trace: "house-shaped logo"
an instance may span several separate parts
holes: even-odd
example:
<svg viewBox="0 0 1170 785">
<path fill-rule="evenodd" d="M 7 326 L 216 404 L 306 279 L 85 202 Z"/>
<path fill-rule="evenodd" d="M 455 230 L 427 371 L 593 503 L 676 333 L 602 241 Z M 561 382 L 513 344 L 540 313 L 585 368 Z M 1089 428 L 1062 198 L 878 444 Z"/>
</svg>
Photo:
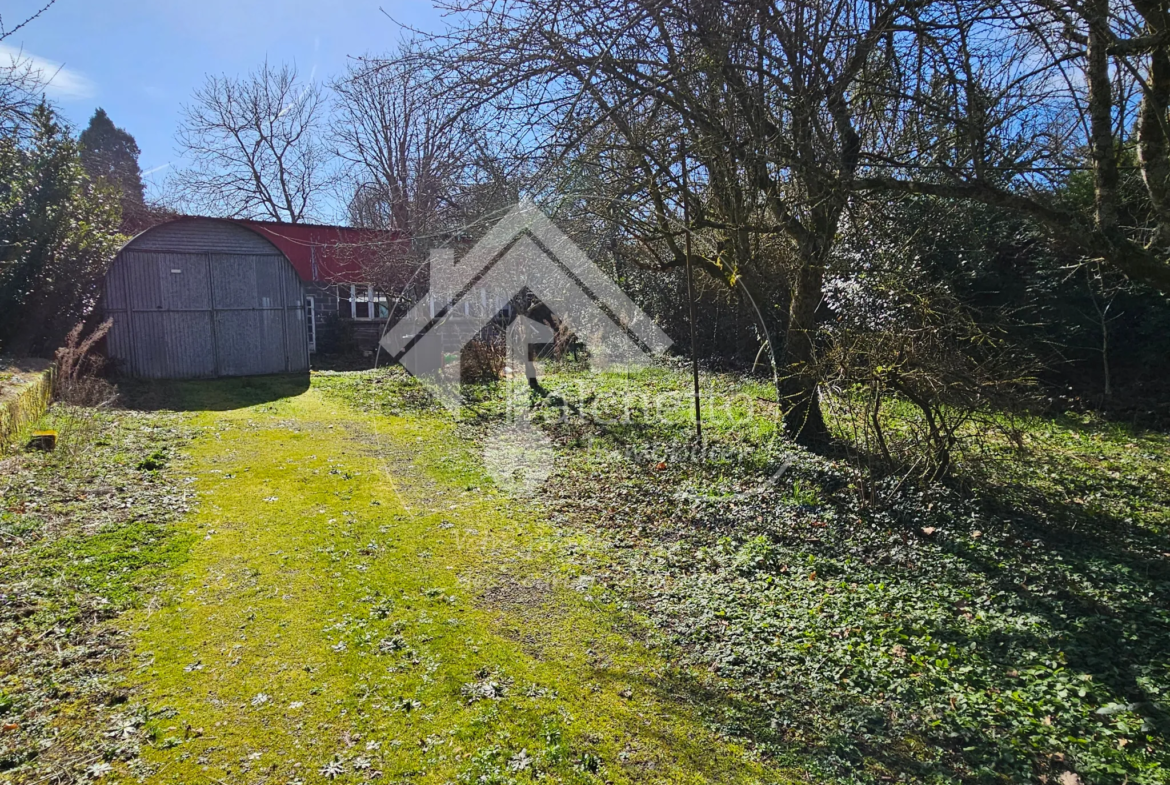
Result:
<svg viewBox="0 0 1170 785">
<path fill-rule="evenodd" d="M 521 202 L 500 221 L 456 264 L 453 249 L 434 250 L 430 257 L 430 301 L 420 301 L 382 337 L 381 346 L 434 393 L 445 406 L 457 414 L 462 402 L 458 390 L 458 373 L 451 374 L 445 367 L 445 357 L 459 352 L 497 316 L 491 307 L 479 307 L 527 290 L 552 312 L 553 316 L 584 343 L 595 367 L 643 365 L 650 355 L 664 352 L 672 342 L 594 263 L 531 202 Z"/>
</svg>

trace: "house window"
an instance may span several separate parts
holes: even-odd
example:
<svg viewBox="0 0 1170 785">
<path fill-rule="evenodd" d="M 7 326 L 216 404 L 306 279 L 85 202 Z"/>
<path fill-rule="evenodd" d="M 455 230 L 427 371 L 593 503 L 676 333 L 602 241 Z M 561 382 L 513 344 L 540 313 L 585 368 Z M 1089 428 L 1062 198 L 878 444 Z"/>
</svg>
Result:
<svg viewBox="0 0 1170 785">
<path fill-rule="evenodd" d="M 307 322 L 309 351 L 312 353 L 316 352 L 316 307 L 315 298 L 310 296 L 305 299 L 305 306 Z"/>
<path fill-rule="evenodd" d="M 384 293 L 380 292 L 371 284 L 343 284 L 337 286 L 338 312 L 343 317 L 359 320 L 384 319 L 389 316 L 389 305 L 388 298 Z"/>
<path fill-rule="evenodd" d="M 370 295 L 371 287 L 367 285 L 356 285 L 351 287 L 354 296 L 352 297 L 354 319 L 371 319 L 370 302 Z"/>
<path fill-rule="evenodd" d="M 370 300 L 373 314 L 372 318 L 383 319 L 389 317 L 389 304 L 387 295 L 376 290 L 371 289 L 371 298 Z"/>
</svg>

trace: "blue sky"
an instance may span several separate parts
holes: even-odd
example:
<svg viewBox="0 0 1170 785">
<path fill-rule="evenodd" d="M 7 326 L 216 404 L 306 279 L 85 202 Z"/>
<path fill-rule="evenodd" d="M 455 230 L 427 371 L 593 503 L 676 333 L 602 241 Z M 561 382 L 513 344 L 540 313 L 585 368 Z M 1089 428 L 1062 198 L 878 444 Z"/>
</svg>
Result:
<svg viewBox="0 0 1170 785">
<path fill-rule="evenodd" d="M 57 73 L 48 94 L 69 121 L 82 129 L 97 106 L 104 107 L 115 123 L 133 134 L 139 145 L 149 193 L 157 193 L 168 169 L 179 161 L 173 140 L 181 108 L 208 73 L 244 74 L 268 58 L 271 62 L 295 62 L 302 76 L 325 82 L 343 70 L 348 56 L 392 51 L 402 36 L 397 22 L 427 30 L 442 27 L 442 15 L 427 3 L 404 0 L 60 0 L 40 18 L 2 43 L 7 49 L 19 48 Z M 43 4 L 45 0 L 3 0 L 4 23 L 10 27 Z"/>
</svg>

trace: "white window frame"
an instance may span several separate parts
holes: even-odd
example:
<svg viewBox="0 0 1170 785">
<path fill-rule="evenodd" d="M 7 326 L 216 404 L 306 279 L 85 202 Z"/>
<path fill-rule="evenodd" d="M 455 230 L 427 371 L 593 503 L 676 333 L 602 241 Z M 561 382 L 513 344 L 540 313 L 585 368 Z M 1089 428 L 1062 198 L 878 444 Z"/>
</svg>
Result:
<svg viewBox="0 0 1170 785">
<path fill-rule="evenodd" d="M 355 321 L 376 321 L 387 317 L 377 315 L 375 306 L 381 303 L 385 303 L 388 317 L 389 305 L 389 298 L 377 290 L 373 284 L 367 283 L 349 284 L 349 314 L 341 314 Z M 357 315 L 358 294 L 361 293 L 363 297 L 362 302 L 366 303 L 368 307 L 367 316 L 361 317 Z M 342 299 L 338 294 L 338 306 L 340 312 Z M 347 285 L 339 284 L 338 289 Z"/>
<path fill-rule="evenodd" d="M 305 301 L 308 335 L 308 345 L 310 353 L 316 353 L 316 305 L 314 296 L 306 296 Z"/>
</svg>

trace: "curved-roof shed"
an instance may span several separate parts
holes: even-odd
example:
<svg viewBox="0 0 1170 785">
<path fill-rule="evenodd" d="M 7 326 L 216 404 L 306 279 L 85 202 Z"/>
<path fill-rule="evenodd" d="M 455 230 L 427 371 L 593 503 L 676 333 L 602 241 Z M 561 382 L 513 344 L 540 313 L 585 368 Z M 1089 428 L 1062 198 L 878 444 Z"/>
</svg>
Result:
<svg viewBox="0 0 1170 785">
<path fill-rule="evenodd" d="M 289 259 L 267 239 L 251 229 L 231 221 L 206 218 L 179 218 L 145 230 L 127 243 L 115 257 L 105 277 L 104 310 L 114 322 L 108 337 L 108 352 L 123 374 L 143 378 L 197 378 L 303 372 L 308 370 L 308 334 L 301 281 Z"/>
</svg>

